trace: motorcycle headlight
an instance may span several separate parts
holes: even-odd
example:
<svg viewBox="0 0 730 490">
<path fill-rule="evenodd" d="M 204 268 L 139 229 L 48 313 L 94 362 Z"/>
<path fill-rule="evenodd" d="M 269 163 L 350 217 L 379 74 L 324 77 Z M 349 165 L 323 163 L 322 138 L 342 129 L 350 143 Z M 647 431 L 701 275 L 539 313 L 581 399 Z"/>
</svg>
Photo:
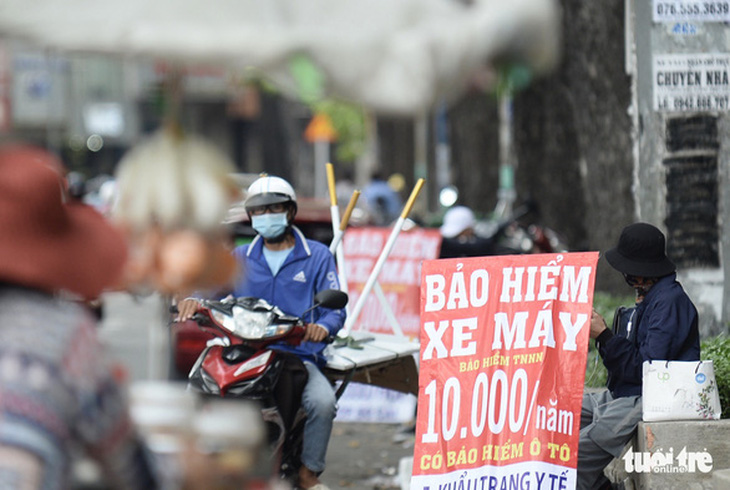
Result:
<svg viewBox="0 0 730 490">
<path fill-rule="evenodd" d="M 252 311 L 235 305 L 232 309 L 232 316 L 216 310 L 211 310 L 213 318 L 222 326 L 240 338 L 247 339 L 262 339 L 274 337 L 282 335 L 286 333 L 292 328 L 292 324 L 271 324 L 272 320 L 275 316 L 272 312 L 264 311 Z"/>
</svg>

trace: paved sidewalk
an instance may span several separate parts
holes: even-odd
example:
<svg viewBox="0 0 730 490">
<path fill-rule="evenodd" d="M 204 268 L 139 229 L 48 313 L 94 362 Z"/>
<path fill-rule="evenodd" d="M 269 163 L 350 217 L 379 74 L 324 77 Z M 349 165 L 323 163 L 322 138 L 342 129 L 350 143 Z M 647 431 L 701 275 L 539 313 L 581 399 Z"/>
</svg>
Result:
<svg viewBox="0 0 730 490">
<path fill-rule="evenodd" d="M 321 479 L 332 490 L 401 490 L 399 468 L 401 459 L 412 457 L 415 438 L 413 432 L 403 432 L 404 426 L 397 424 L 389 424 L 336 422 L 330 442 L 327 458 L 327 468 Z"/>
</svg>

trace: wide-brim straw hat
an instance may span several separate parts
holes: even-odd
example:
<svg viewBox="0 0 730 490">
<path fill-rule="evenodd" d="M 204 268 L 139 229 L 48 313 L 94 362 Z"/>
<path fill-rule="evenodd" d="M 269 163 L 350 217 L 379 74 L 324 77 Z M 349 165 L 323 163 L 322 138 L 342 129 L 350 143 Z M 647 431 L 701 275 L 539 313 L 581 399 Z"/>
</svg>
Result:
<svg viewBox="0 0 730 490">
<path fill-rule="evenodd" d="M 625 274 L 644 277 L 661 277 L 676 271 L 676 265 L 665 255 L 665 236 L 659 229 L 649 223 L 635 223 L 625 227 L 622 231 L 617 246 L 606 251 L 605 257 L 609 264 L 617 270 Z"/>
<path fill-rule="evenodd" d="M 0 147 L 0 227 L 3 231 L 0 235 L 0 282 L 17 284 L 50 292 L 68 291 L 87 299 L 96 298 L 104 289 L 116 283 L 120 277 L 127 257 L 127 245 L 123 234 L 93 208 L 67 196 L 63 165 L 55 156 L 43 149 L 27 145 L 15 144 Z"/>
</svg>

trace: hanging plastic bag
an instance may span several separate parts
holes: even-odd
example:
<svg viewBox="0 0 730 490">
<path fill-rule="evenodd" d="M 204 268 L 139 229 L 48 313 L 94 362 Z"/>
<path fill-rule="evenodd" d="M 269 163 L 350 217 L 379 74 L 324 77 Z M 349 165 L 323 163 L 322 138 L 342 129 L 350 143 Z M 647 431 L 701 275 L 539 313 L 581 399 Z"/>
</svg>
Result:
<svg viewBox="0 0 730 490">
<path fill-rule="evenodd" d="M 674 361 L 655 360 L 643 362 L 643 384 L 642 393 L 643 421 L 690 420 L 695 419 L 706 420 L 720 420 L 721 408 L 712 360 L 698 361 Z"/>
</svg>

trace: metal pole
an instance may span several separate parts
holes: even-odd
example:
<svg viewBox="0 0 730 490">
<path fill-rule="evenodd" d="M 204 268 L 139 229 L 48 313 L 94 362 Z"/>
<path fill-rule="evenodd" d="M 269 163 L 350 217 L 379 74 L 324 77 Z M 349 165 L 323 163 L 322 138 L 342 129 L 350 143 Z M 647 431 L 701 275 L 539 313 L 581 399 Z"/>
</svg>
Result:
<svg viewBox="0 0 730 490">
<path fill-rule="evenodd" d="M 321 175 L 321 166 L 323 162 L 325 165 L 332 166 L 329 162 L 329 149 L 330 145 L 328 141 L 324 140 L 319 140 L 314 142 L 314 165 L 315 169 L 314 182 L 314 197 L 324 197 L 325 193 L 323 188 L 324 176 Z M 333 222 L 333 224 L 337 223 L 339 219 Z M 335 206 L 336 204 L 336 198 L 335 200 Z"/>
<path fill-rule="evenodd" d="M 511 215 L 513 206 L 516 196 L 514 185 L 514 178 L 515 164 L 514 160 L 512 112 L 512 92 L 510 88 L 505 88 L 504 93 L 499 96 L 499 125 L 500 163 L 498 201 L 495 213 L 495 218 L 507 218 Z"/>
</svg>

